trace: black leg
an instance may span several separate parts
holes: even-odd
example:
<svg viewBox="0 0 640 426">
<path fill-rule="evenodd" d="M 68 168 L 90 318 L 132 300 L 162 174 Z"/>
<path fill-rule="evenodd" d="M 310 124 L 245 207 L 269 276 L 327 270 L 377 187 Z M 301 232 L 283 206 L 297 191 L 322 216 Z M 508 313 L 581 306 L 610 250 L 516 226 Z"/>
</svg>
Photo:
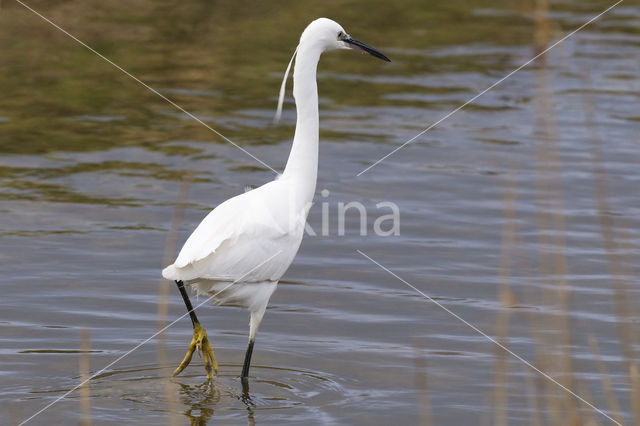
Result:
<svg viewBox="0 0 640 426">
<path fill-rule="evenodd" d="M 176 283 L 180 292 L 191 319 L 193 327 L 193 338 L 190 344 L 183 360 L 173 373 L 174 377 L 179 374 L 189 365 L 194 352 L 198 352 L 203 356 L 208 379 L 213 378 L 214 373 L 217 373 L 218 365 L 206 331 L 199 321 L 191 303 L 183 282 L 177 280 Z"/>
<path fill-rule="evenodd" d="M 245 356 L 245 357 L 241 378 L 243 382 L 247 380 L 248 376 L 251 359 L 254 345 L 254 340 L 250 340 L 247 349 Z"/>
<path fill-rule="evenodd" d="M 191 303 L 187 292 L 184 286 L 183 281 L 175 281 L 177 285 L 185 304 L 190 316 L 193 325 L 199 324 L 199 322 L 194 309 Z"/>
<path fill-rule="evenodd" d="M 248 409 L 249 409 L 250 406 L 255 406 L 255 405 L 252 400 L 249 392 L 250 392 L 249 382 L 248 378 L 244 377 L 241 378 L 242 389 L 242 393 L 241 400 L 246 404 Z"/>
</svg>

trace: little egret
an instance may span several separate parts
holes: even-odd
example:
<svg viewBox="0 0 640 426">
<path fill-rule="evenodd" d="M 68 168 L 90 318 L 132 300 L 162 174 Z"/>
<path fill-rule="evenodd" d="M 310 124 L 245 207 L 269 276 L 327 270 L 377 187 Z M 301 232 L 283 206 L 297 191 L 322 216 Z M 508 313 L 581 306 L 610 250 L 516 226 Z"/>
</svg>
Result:
<svg viewBox="0 0 640 426">
<path fill-rule="evenodd" d="M 284 172 L 273 181 L 225 201 L 209 213 L 186 241 L 174 263 L 161 271 L 164 278 L 175 281 L 189 312 L 193 327 L 193 337 L 185 357 L 173 374 L 178 375 L 190 362 L 194 351 L 201 353 L 204 359 L 207 377 L 212 378 L 218 367 L 210 342 L 192 307 L 185 285 L 192 286 L 198 293 L 212 296 L 216 304 L 231 302 L 247 307 L 250 312 L 249 341 L 240 378 L 246 383 L 256 335 L 270 298 L 282 276 L 292 262 L 300 246 L 307 216 L 316 187 L 318 160 L 319 122 L 316 71 L 321 54 L 325 51 L 341 49 L 352 49 L 368 53 L 376 57 L 391 62 L 387 57 L 375 49 L 349 36 L 339 24 L 327 18 L 321 18 L 310 23 L 301 35 L 299 43 L 285 74 L 281 89 L 277 117 L 280 113 L 285 84 L 292 61 L 295 57 L 293 94 L 296 102 L 297 120 L 293 143 Z"/>
</svg>

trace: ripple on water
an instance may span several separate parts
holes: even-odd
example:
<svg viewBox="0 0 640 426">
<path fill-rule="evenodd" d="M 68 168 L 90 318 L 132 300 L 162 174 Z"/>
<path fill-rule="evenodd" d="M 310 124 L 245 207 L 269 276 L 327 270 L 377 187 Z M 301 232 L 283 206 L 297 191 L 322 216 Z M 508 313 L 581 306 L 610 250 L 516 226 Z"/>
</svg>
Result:
<svg viewBox="0 0 640 426">
<path fill-rule="evenodd" d="M 201 374 L 184 374 L 178 377 L 167 377 L 173 369 L 157 367 L 156 363 L 111 370 L 98 375 L 90 380 L 90 399 L 94 401 L 93 413 L 96 419 L 107 420 L 110 416 L 108 407 L 117 401 L 124 402 L 133 419 L 144 416 L 150 412 L 174 414 L 187 417 L 191 421 L 207 421 L 217 410 L 224 409 L 224 414 L 215 416 L 221 420 L 249 417 L 260 411 L 281 411 L 276 416 L 282 416 L 289 422 L 303 421 L 313 418 L 325 423 L 334 423 L 334 419 L 320 408 L 326 404 L 340 404 L 349 395 L 346 389 L 330 374 L 323 372 L 256 365 L 252 366 L 253 373 L 248 386 L 244 387 L 236 375 L 220 373 L 213 381 L 205 380 Z M 73 389 L 81 379 L 77 377 L 65 387 L 30 391 L 30 398 L 49 400 Z M 222 371 L 239 370 L 239 365 L 220 365 Z M 78 390 L 66 398 L 74 401 L 83 397 Z M 192 368 L 203 369 L 202 365 L 192 363 Z"/>
</svg>

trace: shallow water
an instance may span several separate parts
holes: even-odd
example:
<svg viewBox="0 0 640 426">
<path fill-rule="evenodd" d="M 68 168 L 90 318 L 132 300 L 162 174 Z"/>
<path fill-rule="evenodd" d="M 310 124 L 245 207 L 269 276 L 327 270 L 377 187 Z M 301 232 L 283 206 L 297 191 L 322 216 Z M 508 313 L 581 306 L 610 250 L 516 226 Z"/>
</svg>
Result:
<svg viewBox="0 0 640 426">
<path fill-rule="evenodd" d="M 633 422 L 628 361 L 637 352 L 639 224 L 640 36 L 637 4 L 626 1 L 596 23 L 583 30 L 364 174 L 355 175 L 562 37 L 610 5 L 607 1 L 553 2 L 544 20 L 525 3 L 448 1 L 444 4 L 327 1 L 320 5 L 236 1 L 233 6 L 141 0 L 126 10 L 114 4 L 70 1 L 36 5 L 41 12 L 279 171 L 284 166 L 296 117 L 289 98 L 282 126 L 271 126 L 280 79 L 300 31 L 313 17 L 327 15 L 341 22 L 353 36 L 374 45 L 394 60 L 389 64 L 345 52 L 324 55 L 320 65 L 321 143 L 318 195 L 308 221 L 318 235 L 306 237 L 297 258 L 274 295 L 257 339 L 248 393 L 238 382 L 248 329 L 247 312 L 234 306 L 198 309 L 222 365 L 213 385 L 206 383 L 199 359 L 178 378 L 166 378 L 184 354 L 192 330 L 186 317 L 92 379 L 89 387 L 74 392 L 31 420 L 29 424 L 67 424 L 91 417 L 92 422 L 301 424 L 481 424 L 492 423 L 527 424 L 536 419 L 557 424 L 572 415 L 607 423 L 604 417 L 562 391 L 461 321 L 468 321 L 613 416 L 597 360 L 602 360 L 625 423 Z M 171 222 L 177 224 L 179 245 L 210 208 L 245 188 L 272 179 L 274 174 L 12 1 L 0 5 L 0 185 L 2 294 L 0 301 L 0 405 L 4 422 L 18 424 L 78 385 L 86 362 L 94 375 L 185 312 L 174 285 L 160 280 L 160 269 L 176 251 Z M 399 236 L 376 236 L 372 223 L 390 210 L 375 205 L 384 201 L 396 202 L 401 214 Z M 338 204 L 357 200 L 368 209 L 365 237 L 355 210 L 347 213 L 344 235 L 340 235 Z M 430 297 L 430 301 L 356 251 L 366 254 Z M 322 235 L 323 203 L 328 209 L 328 235 Z M 599 357 L 588 341 L 597 341 Z"/>
</svg>

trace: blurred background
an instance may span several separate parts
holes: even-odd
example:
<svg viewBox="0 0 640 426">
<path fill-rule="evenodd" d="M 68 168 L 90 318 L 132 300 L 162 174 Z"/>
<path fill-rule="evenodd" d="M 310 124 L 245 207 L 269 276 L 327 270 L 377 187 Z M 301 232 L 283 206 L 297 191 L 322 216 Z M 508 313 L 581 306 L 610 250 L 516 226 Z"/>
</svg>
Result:
<svg viewBox="0 0 640 426">
<path fill-rule="evenodd" d="M 627 0 L 380 164 L 357 177 L 362 170 L 614 3 L 600 0 L 386 1 L 104 1 L 26 0 L 28 4 L 279 171 L 286 161 L 296 120 L 290 85 L 282 124 L 271 125 L 281 78 L 303 28 L 322 15 L 337 20 L 351 35 L 383 51 L 392 64 L 347 52 L 324 54 L 319 67 L 321 138 L 317 204 L 311 209 L 309 224 L 319 230 L 322 219 L 320 202 L 329 203 L 329 235 L 306 236 L 299 255 L 273 297 L 256 342 L 250 392 L 243 394 L 238 378 L 247 338 L 248 313 L 233 306 L 198 309 L 222 367 L 213 385 L 206 383 L 200 359 L 177 378 L 169 378 L 192 334 L 186 318 L 38 416 L 28 424 L 76 423 L 233 424 L 610 424 L 606 419 L 357 253 L 359 249 L 535 365 L 622 424 L 640 424 L 640 379 L 638 371 L 639 242 L 640 8 L 637 1 Z M 208 210 L 229 197 L 274 178 L 273 173 L 12 0 L 0 2 L 0 268 L 3 272 L 0 303 L 0 405 L 4 423 L 18 424 L 185 312 L 174 284 L 161 280 L 160 272 Z M 375 207 L 378 202 L 393 201 L 401 208 L 400 236 L 381 237 L 373 233 L 373 219 L 390 212 Z M 361 236 L 357 212 L 347 214 L 346 235 L 338 235 L 338 202 L 361 201 L 368 210 L 367 236 Z"/>
</svg>

